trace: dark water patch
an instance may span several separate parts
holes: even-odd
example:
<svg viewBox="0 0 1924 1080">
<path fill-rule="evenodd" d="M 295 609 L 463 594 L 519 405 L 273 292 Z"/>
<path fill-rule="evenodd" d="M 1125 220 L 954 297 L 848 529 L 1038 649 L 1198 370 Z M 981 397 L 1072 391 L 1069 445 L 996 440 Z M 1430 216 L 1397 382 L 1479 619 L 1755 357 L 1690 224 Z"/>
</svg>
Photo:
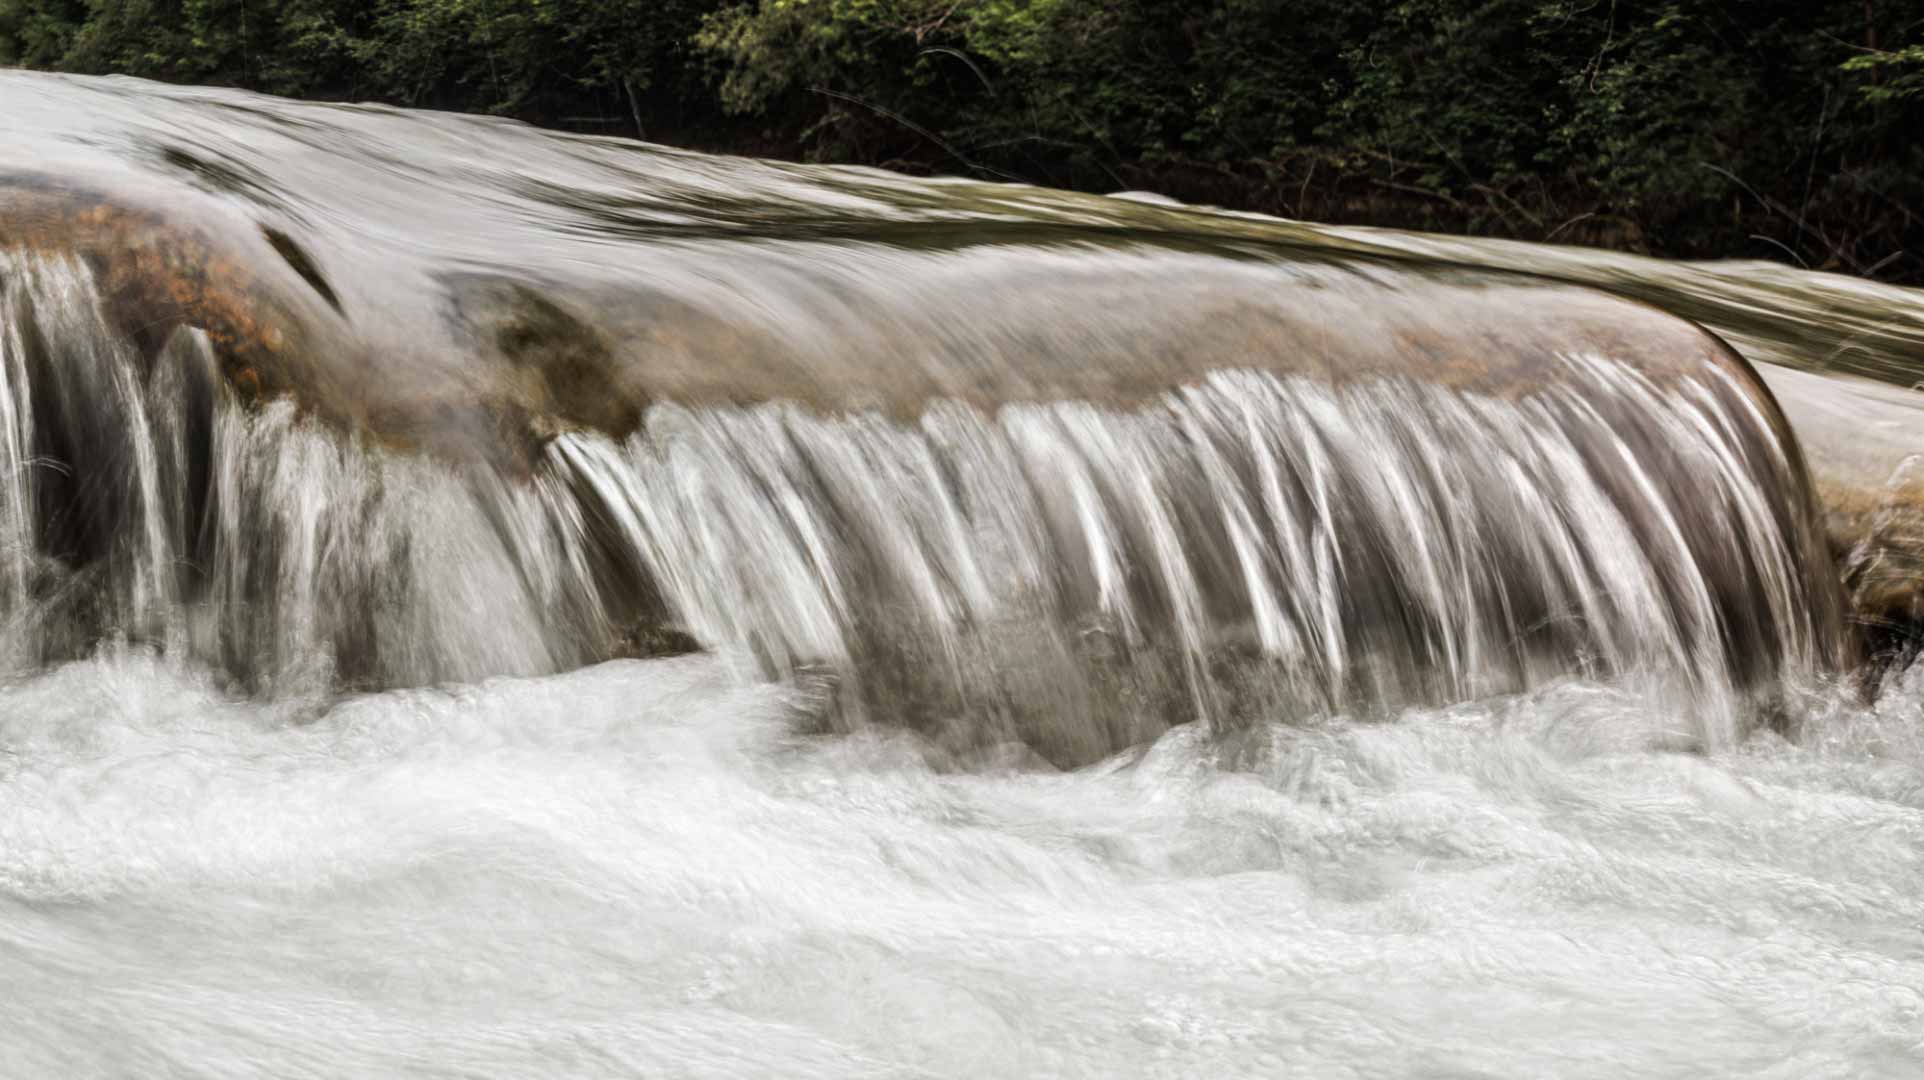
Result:
<svg viewBox="0 0 1924 1080">
<path fill-rule="evenodd" d="M 262 226 L 262 234 L 273 248 L 304 281 L 311 287 L 338 313 L 345 314 L 339 298 L 308 252 L 296 241 L 282 230 L 269 226 Z"/>
<path fill-rule="evenodd" d="M 166 166 L 188 176 L 197 186 L 214 193 L 235 196 L 262 207 L 283 211 L 290 210 L 288 203 L 264 173 L 242 162 L 203 151 L 197 153 L 175 144 L 155 143 L 152 150 Z"/>
</svg>

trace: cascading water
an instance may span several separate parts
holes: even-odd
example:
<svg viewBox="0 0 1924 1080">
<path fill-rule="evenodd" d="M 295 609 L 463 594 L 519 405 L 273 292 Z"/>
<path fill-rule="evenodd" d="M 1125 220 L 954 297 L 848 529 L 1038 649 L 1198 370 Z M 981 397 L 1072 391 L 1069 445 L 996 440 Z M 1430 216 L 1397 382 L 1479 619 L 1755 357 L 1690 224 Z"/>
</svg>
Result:
<svg viewBox="0 0 1924 1080">
<path fill-rule="evenodd" d="M 0 397 L 6 484 L 0 514 L 6 533 L 4 573 L 10 645 L 19 659 L 36 663 L 82 655 L 107 636 L 146 641 L 223 667 L 253 686 L 399 684 L 556 670 L 588 659 L 542 628 L 565 598 L 541 588 L 546 567 L 515 562 L 557 556 L 524 532 L 510 551 L 488 512 L 519 513 L 533 529 L 532 496 L 509 494 L 487 477 L 375 451 L 297 417 L 291 402 L 251 411 L 237 405 L 221 384 L 204 335 L 179 330 L 159 355 L 144 360 L 106 324 L 90 272 L 72 261 L 1 259 L 0 351 L 8 376 Z"/>
<path fill-rule="evenodd" d="M 884 684 L 873 711 L 1010 724 L 1010 735 L 1075 759 L 1137 743 L 1178 719 L 1232 721 L 1248 709 L 1303 716 L 1511 692 L 1566 674 L 1650 676 L 1697 694 L 1715 746 L 1731 737 L 1716 697 L 1766 674 L 1812 675 L 1838 648 L 1801 573 L 1809 542 L 1758 479 L 1790 475 L 1744 416 L 1729 416 L 1710 392 L 1670 399 L 1595 358 L 1563 358 L 1573 373 L 1555 392 L 1522 401 L 1478 398 L 1391 378 L 1338 391 L 1308 380 L 1224 371 L 1136 413 L 1116 413 L 1077 404 L 1008 407 L 992 418 L 962 407 L 935 407 L 910 429 L 875 418 L 823 419 L 778 406 L 746 411 L 659 409 L 624 447 L 567 436 L 554 447 L 567 470 L 589 481 L 595 508 L 699 641 L 745 644 L 777 671 L 826 660 L 856 680 Z M 1640 461 L 1625 439 L 1667 443 L 1678 467 Z M 1706 505 L 1718 507 L 1711 529 L 1686 536 Z M 1640 416 L 1636 429 L 1611 428 L 1604 414 Z M 1757 603 L 1733 616 L 1726 587 Z"/>
<path fill-rule="evenodd" d="M 1895 1075 L 1924 1063 L 1924 666 L 1858 672 L 1838 576 L 1885 554 L 1827 539 L 1798 443 L 1752 368 L 1695 327 L 1583 290 L 1463 267 L 1472 258 L 1748 314 L 1742 342 L 1795 361 L 1822 320 L 1802 311 L 1776 339 L 1731 275 L 1504 246 L 1446 251 L 1450 270 L 1380 261 L 1444 241 L 1332 232 L 1184 208 L 718 159 L 456 118 L 0 72 L 0 134 L 18 154 L 0 180 L 0 1076 L 521 1075 Z M 1897 365 L 1915 311 L 1886 296 L 1890 319 L 1841 318 Z"/>
</svg>

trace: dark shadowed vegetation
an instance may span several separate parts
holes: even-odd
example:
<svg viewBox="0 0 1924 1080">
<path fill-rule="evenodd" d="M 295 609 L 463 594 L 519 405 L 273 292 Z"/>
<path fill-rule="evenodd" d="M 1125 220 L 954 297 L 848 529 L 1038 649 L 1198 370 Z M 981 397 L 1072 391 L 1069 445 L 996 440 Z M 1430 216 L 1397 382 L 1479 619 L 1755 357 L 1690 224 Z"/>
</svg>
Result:
<svg viewBox="0 0 1924 1080">
<path fill-rule="evenodd" d="M 1225 0 L 1211 5 L 1172 0 L 604 0 L 0 0 L 0 64 L 253 88 L 285 95 L 491 112 L 579 130 L 634 135 L 703 148 L 1020 180 L 1099 191 L 1128 188 L 1305 218 L 1589 243 L 1675 256 L 1758 256 L 1899 281 L 1924 281 L 1924 0 Z"/>
</svg>

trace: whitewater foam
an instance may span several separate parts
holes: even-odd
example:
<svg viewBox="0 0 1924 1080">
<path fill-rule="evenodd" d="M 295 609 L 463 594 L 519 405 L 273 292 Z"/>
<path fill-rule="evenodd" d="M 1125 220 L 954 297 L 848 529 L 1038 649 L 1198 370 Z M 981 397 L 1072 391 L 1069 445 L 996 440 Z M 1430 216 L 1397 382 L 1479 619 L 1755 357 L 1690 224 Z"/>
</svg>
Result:
<svg viewBox="0 0 1924 1080">
<path fill-rule="evenodd" d="M 1184 726 L 1137 753 L 1080 772 L 951 771 L 932 744 L 902 732 L 802 738 L 793 720 L 825 703 L 805 685 L 742 685 L 717 658 L 614 663 L 555 677 L 276 706 L 227 697 L 198 675 L 145 652 L 120 650 L 0 689 L 0 1071 L 7 1075 L 278 1076 L 973 1076 L 1910 1076 L 1924 1061 L 1924 667 L 1897 675 L 1873 710 L 1826 691 L 1805 698 L 1799 743 L 1764 732 L 1714 759 L 1664 750 L 1677 719 L 1608 684 L 1576 682 L 1378 723 L 1265 724 L 1226 744 Z"/>
</svg>

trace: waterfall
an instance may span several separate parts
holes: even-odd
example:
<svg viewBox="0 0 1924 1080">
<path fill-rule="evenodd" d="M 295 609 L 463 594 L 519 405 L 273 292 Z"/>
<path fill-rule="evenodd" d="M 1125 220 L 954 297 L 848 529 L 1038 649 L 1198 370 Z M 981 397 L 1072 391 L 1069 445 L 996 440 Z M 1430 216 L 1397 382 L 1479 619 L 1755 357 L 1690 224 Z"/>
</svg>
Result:
<svg viewBox="0 0 1924 1080">
<path fill-rule="evenodd" d="M 0 257 L 0 599 L 15 667 L 83 653 L 102 638 L 132 639 L 201 659 L 256 692 L 407 685 L 566 669 L 634 649 L 637 638 L 679 633 L 732 657 L 746 676 L 823 672 L 836 686 L 838 724 L 901 723 L 965 748 L 1020 741 L 1056 761 L 1088 761 L 1192 719 L 1229 731 L 1257 716 L 1323 717 L 1520 691 L 1567 675 L 1632 679 L 1674 699 L 1701 744 L 1728 743 L 1752 697 L 1835 665 L 1844 649 L 1835 594 L 1825 591 L 1798 460 L 1730 370 L 1712 367 L 1662 384 L 1607 353 L 1543 356 L 1560 374 L 1536 389 L 1483 392 L 1389 373 L 1341 382 L 1264 370 L 1218 369 L 1128 408 L 1066 400 L 985 407 L 936 399 L 913 418 L 780 403 L 698 407 L 658 401 L 626 440 L 572 428 L 549 438 L 524 479 L 344 434 L 282 399 L 246 406 L 227 390 L 205 335 L 185 327 L 147 355 L 112 330 L 91 271 L 77 259 L 19 254 Z"/>
<path fill-rule="evenodd" d="M 0 1074 L 26 1076 L 1918 1075 L 1924 923 L 1923 394 L 1751 361 L 1914 373 L 1924 299 L 1827 275 L 1329 227 L 1126 199 L 708 156 L 479 118 L 0 70 L 0 719 Z"/>
</svg>

